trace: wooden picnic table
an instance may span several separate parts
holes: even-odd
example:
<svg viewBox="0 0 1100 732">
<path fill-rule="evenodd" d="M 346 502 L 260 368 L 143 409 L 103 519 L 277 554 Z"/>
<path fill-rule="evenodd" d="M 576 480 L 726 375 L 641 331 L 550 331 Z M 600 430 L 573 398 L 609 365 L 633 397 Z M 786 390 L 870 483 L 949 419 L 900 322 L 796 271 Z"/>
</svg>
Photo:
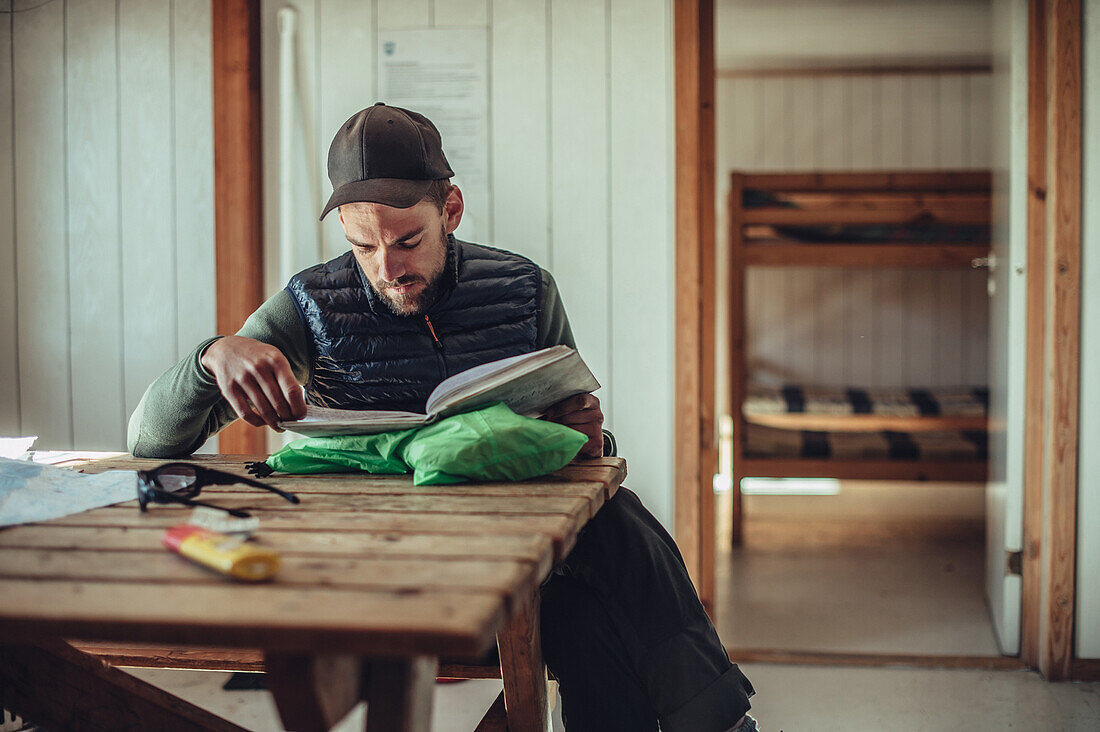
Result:
<svg viewBox="0 0 1100 732">
<path fill-rule="evenodd" d="M 0 705 L 50 729 L 240 729 L 234 725 L 105 664 L 263 670 L 285 726 L 294 730 L 327 730 L 361 700 L 366 700 L 369 730 L 428 730 L 432 686 L 441 658 L 474 664 L 498 643 L 509 731 L 544 729 L 547 716 L 546 676 L 538 631 L 538 586 L 573 546 L 579 531 L 618 487 L 626 474 L 621 457 L 579 461 L 549 476 L 524 482 L 415 487 L 409 477 L 356 474 L 269 477 L 263 480 L 302 498 L 297 506 L 263 490 L 240 485 L 203 487 L 201 498 L 222 506 L 247 509 L 261 522 L 253 540 L 278 551 L 283 562 L 274 580 L 257 585 L 233 581 L 168 552 L 161 544 L 162 532 L 188 518 L 188 507 L 155 504 L 143 515 L 134 500 L 41 523 L 0 529 Z M 148 469 L 165 462 L 120 456 L 74 464 L 81 471 Z M 248 456 L 195 456 L 190 461 L 243 475 Z"/>
</svg>

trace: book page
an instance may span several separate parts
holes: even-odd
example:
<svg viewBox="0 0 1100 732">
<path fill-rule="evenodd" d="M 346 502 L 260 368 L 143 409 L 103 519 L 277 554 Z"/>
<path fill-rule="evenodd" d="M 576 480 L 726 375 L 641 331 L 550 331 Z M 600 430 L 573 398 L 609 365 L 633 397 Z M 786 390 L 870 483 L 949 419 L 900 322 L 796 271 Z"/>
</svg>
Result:
<svg viewBox="0 0 1100 732">
<path fill-rule="evenodd" d="M 494 361 L 477 366 L 452 376 L 440 383 L 430 395 L 426 403 L 426 412 L 430 414 L 443 410 L 452 404 L 475 392 L 484 383 L 496 383 L 515 378 L 522 374 L 535 370 L 543 364 L 564 357 L 572 350 L 565 346 L 553 347 Z"/>
<path fill-rule="evenodd" d="M 550 406 L 571 396 L 597 390 L 600 386 L 577 352 L 565 345 L 550 348 L 476 367 L 443 382 L 428 400 L 428 413 L 433 416 L 444 416 L 500 401 L 504 402 L 518 415 L 537 416 Z"/>
<path fill-rule="evenodd" d="M 427 415 L 401 411 L 361 410 L 346 410 L 307 405 L 307 415 L 300 420 L 280 422 L 279 427 L 307 436 L 372 434 L 389 431 L 407 429 L 425 424 L 428 420 Z"/>
</svg>

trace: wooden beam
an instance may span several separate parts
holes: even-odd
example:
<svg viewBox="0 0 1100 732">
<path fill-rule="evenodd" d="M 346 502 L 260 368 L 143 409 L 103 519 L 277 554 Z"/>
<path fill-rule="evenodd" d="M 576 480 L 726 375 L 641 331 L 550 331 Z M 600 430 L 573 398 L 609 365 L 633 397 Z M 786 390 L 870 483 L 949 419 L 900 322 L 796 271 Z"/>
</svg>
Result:
<svg viewBox="0 0 1100 732">
<path fill-rule="evenodd" d="M 902 171 L 793 173 L 745 174 L 744 188 L 773 191 L 801 191 L 814 192 L 837 191 L 863 191 L 879 194 L 886 192 L 926 192 L 963 191 L 990 192 L 992 178 L 990 172 L 959 171 L 920 172 Z"/>
<path fill-rule="evenodd" d="M 284 727 L 297 732 L 326 732 L 342 719 L 362 699 L 364 684 L 362 662 L 358 656 L 347 654 L 321 654 L 269 652 L 264 654 L 267 687 L 273 696 Z"/>
<path fill-rule="evenodd" d="M 981 656 L 902 654 L 850 653 L 763 649 L 745 649 L 728 647 L 727 654 L 739 663 L 761 663 L 864 667 L 903 666 L 920 668 L 951 669 L 1021 670 L 1028 667 L 1018 658 L 1002 656 Z"/>
<path fill-rule="evenodd" d="M 431 726 L 432 699 L 437 663 L 436 657 L 419 656 L 409 659 L 386 659 L 372 660 L 369 665 L 368 679 L 365 690 L 368 704 L 366 726 L 367 730 L 385 730 L 395 732 L 428 732 Z M 522 730 L 526 728 L 509 726 L 513 729 Z"/>
<path fill-rule="evenodd" d="M 498 634 L 498 647 L 508 721 L 508 728 L 514 732 L 540 731 L 544 729 L 549 713 L 546 667 L 542 656 L 538 589 L 534 589 L 528 599 Z"/>
<path fill-rule="evenodd" d="M 245 732 L 242 728 L 77 650 L 59 639 L 31 644 L 0 645 L 0 694 L 4 708 L 42 729 L 104 731 L 131 729 L 220 732 Z"/>
<path fill-rule="evenodd" d="M 985 461 L 969 460 L 932 462 L 923 460 L 896 460 L 779 458 L 746 457 L 742 459 L 738 474 L 742 477 L 793 477 L 806 478 L 819 477 L 854 480 L 902 480 L 921 481 L 926 480 L 960 482 L 986 482 L 988 474 L 988 465 Z"/>
<path fill-rule="evenodd" d="M 1045 272 L 1047 172 L 1047 109 L 1046 0 L 1033 0 L 1029 4 L 1028 33 L 1028 173 L 1026 321 L 1025 408 L 1022 582 L 1020 659 L 1031 667 L 1039 667 L 1039 638 L 1042 574 L 1040 561 L 1043 529 L 1044 357 L 1046 276 Z"/>
<path fill-rule="evenodd" d="M 703 490 L 706 455 L 702 434 L 714 427 L 703 424 L 707 414 L 713 415 L 713 404 L 704 407 L 704 361 L 714 356 L 705 352 L 708 346 L 713 350 L 713 340 L 704 337 L 705 288 L 714 286 L 713 264 L 702 259 L 708 250 L 703 240 L 710 225 L 704 222 L 715 215 L 703 182 L 708 159 L 713 166 L 713 153 L 706 155 L 704 114 L 713 115 L 713 95 L 707 96 L 703 85 L 714 76 L 705 73 L 703 55 L 710 46 L 703 38 L 703 26 L 714 10 L 706 0 L 679 0 L 674 3 L 674 66 L 676 177 L 676 360 L 675 383 L 675 536 L 688 569 L 703 599 L 708 601 L 714 578 L 704 577 L 704 504 L 708 492 Z M 713 121 L 709 143 L 713 148 Z"/>
<path fill-rule="evenodd" d="M 728 303 L 729 342 L 728 353 L 729 388 L 731 404 L 731 545 L 735 547 L 742 543 L 744 516 L 740 481 L 746 476 L 743 471 L 745 442 L 742 410 L 747 390 L 747 352 L 746 251 L 742 221 L 744 184 L 745 174 L 731 173 L 730 178 L 730 189 L 728 202 L 729 252 L 728 277 L 729 284 Z"/>
<path fill-rule="evenodd" d="M 853 65 L 813 66 L 782 68 L 734 68 L 717 70 L 717 78 L 815 77 L 828 76 L 866 76 L 901 75 L 990 74 L 993 67 L 989 64 L 947 64 L 924 63 L 911 65 L 883 65 L 867 66 Z"/>
<path fill-rule="evenodd" d="M 701 598 L 707 606 L 713 604 L 716 583 L 715 570 L 716 541 L 713 478 L 718 471 L 718 417 L 716 401 L 716 323 L 717 275 L 715 190 L 716 186 L 716 101 L 713 2 L 700 2 L 698 23 L 700 43 L 699 74 L 699 143 L 700 275 L 700 422 L 699 513 L 700 519 L 699 544 L 700 566 L 697 584 Z"/>
<path fill-rule="evenodd" d="M 756 244 L 750 242 L 743 247 L 743 260 L 746 265 L 773 266 L 801 266 L 855 268 L 869 267 L 920 268 L 969 268 L 975 265 L 974 260 L 989 256 L 989 244 L 973 245 L 969 244 L 949 245 L 919 244 L 915 245 L 835 244 Z"/>
<path fill-rule="evenodd" d="M 1043 551 L 1045 576 L 1040 623 L 1040 670 L 1048 680 L 1065 680 L 1071 676 L 1075 598 L 1076 519 L 1080 330 L 1082 73 L 1082 16 L 1080 0 L 1050 0 L 1048 7 L 1048 167 L 1046 280 L 1047 284 L 1046 344 L 1047 374 L 1044 429 L 1045 437 L 1044 479 L 1047 509 Z"/>
<path fill-rule="evenodd" d="M 235 333 L 263 299 L 261 102 L 260 93 L 260 0 L 222 0 L 212 4 L 215 223 L 217 312 L 217 330 L 223 334 Z M 264 431 L 238 421 L 220 433 L 220 452 L 257 454 L 266 452 Z"/>
</svg>

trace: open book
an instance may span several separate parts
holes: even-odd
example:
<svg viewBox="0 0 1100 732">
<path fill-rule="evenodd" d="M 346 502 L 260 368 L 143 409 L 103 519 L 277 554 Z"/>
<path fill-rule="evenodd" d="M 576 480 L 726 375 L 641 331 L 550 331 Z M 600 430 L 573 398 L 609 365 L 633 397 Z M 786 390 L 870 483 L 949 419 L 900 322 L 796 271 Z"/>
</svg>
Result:
<svg viewBox="0 0 1100 732">
<path fill-rule="evenodd" d="M 516 413 L 527 416 L 539 416 L 549 407 L 569 397 L 597 390 L 600 386 L 576 350 L 559 344 L 549 348 L 480 365 L 446 379 L 433 390 L 426 403 L 426 414 L 397 411 L 347 410 L 308 406 L 306 416 L 300 420 L 280 422 L 282 428 L 308 436 L 319 436 L 343 434 L 367 434 L 411 428 L 429 424 L 449 415 L 467 411 L 499 401 L 504 402 Z"/>
</svg>

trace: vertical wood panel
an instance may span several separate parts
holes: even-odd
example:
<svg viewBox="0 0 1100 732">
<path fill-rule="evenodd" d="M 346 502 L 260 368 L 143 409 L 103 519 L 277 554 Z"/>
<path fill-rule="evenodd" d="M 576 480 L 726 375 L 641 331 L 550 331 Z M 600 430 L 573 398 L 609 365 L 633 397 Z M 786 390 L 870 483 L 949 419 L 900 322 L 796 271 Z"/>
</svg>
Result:
<svg viewBox="0 0 1100 732">
<path fill-rule="evenodd" d="M 172 291 L 177 273 L 173 166 L 174 132 L 172 121 L 170 13 L 167 0 L 153 3 L 133 0 L 119 0 L 120 131 L 121 151 L 121 217 L 120 230 L 122 249 L 125 363 L 126 374 L 125 401 L 127 414 L 132 412 L 148 384 L 177 359 L 177 324 L 176 299 Z"/>
<path fill-rule="evenodd" d="M 823 269 L 816 272 L 814 284 L 817 296 L 815 335 L 814 379 L 817 383 L 841 385 L 847 383 L 845 365 L 846 355 L 850 348 L 847 337 L 846 292 L 851 273 L 840 269 Z M 851 111 L 849 99 L 851 77 L 823 77 L 817 82 L 818 132 L 815 143 L 818 168 L 826 170 L 845 170 L 850 168 L 851 148 Z"/>
<path fill-rule="evenodd" d="M 1048 118 L 1047 275 L 1046 360 L 1048 367 L 1044 415 L 1046 443 L 1045 473 L 1047 516 L 1043 548 L 1045 569 L 1040 637 L 1040 670 L 1049 681 L 1069 679 L 1073 650 L 1078 474 L 1078 447 L 1081 273 L 1082 242 L 1081 235 L 1082 47 L 1080 0 L 1052 0 L 1048 5 Z"/>
<path fill-rule="evenodd" d="M 430 26 L 430 20 L 431 0 L 375 0 L 377 11 L 378 28 L 383 29 L 412 28 L 425 28 Z M 361 2 L 347 3 L 344 7 L 350 10 L 352 6 L 358 6 L 361 12 L 369 12 L 371 3 Z M 353 16 L 345 21 L 348 29 L 358 28 Z M 326 12 L 325 2 L 321 2 L 322 12 Z"/>
<path fill-rule="evenodd" d="M 20 433 L 19 396 L 19 380 L 16 257 L 13 180 L 14 176 L 12 58 L 12 15 L 4 14 L 0 16 L 0 99 L 5 101 L 0 107 L 0 434 L 15 435 Z M 2 0 L 0 10 L 10 11 L 11 0 Z"/>
<path fill-rule="evenodd" d="M 18 340 L 20 400 L 22 412 L 21 432 L 40 435 L 40 447 L 65 448 L 72 445 L 71 366 L 68 335 L 70 331 L 68 295 L 69 263 L 65 209 L 66 203 L 63 3 L 51 3 L 27 8 L 12 15 L 15 149 L 15 238 L 17 249 L 16 277 L 19 300 Z"/>
<path fill-rule="evenodd" d="M 876 166 L 876 155 L 875 142 L 877 126 L 877 96 L 876 91 L 877 77 L 854 77 L 849 80 L 850 88 L 850 98 L 849 117 L 851 128 L 851 156 L 849 164 L 853 169 L 866 169 Z"/>
<path fill-rule="evenodd" d="M 874 344 L 873 386 L 902 386 L 908 378 L 906 318 L 908 307 L 906 273 L 896 270 L 881 270 L 873 272 L 874 312 L 873 319 Z M 879 105 L 877 121 L 878 143 L 876 166 L 885 169 L 905 168 L 909 164 L 907 123 L 909 106 L 907 78 L 900 76 L 884 76 L 876 79 Z"/>
<path fill-rule="evenodd" d="M 906 129 L 908 122 L 908 86 L 906 76 L 883 76 L 877 78 L 879 90 L 879 108 L 876 122 L 879 130 L 879 157 L 876 164 L 884 169 L 908 168 L 909 160 L 907 145 L 908 137 Z"/>
<path fill-rule="evenodd" d="M 976 333 L 985 334 L 985 329 L 976 330 L 969 328 L 964 301 L 966 288 L 974 281 L 968 272 L 943 270 L 937 276 L 938 293 L 935 298 L 934 319 L 936 330 L 936 357 L 937 371 L 934 382 L 944 384 L 988 383 L 985 379 L 973 383 L 964 378 L 965 368 L 963 346 L 964 340 Z M 967 78 L 962 75 L 944 75 L 939 78 L 939 143 L 937 147 L 937 167 L 956 169 L 969 167 L 968 152 L 968 99 Z"/>
<path fill-rule="evenodd" d="M 988 384 L 988 360 L 989 298 L 986 288 L 986 271 L 965 273 L 969 285 L 963 289 L 964 333 L 982 334 L 981 338 L 976 336 L 965 338 L 963 344 L 965 372 L 964 377 L 967 383 Z M 989 168 L 992 164 L 992 144 L 990 134 L 991 125 L 992 81 L 989 75 L 979 74 L 968 77 L 967 94 L 968 106 L 967 163 L 972 168 Z"/>
<path fill-rule="evenodd" d="M 843 381 L 850 385 L 871 385 L 874 379 L 873 363 L 875 354 L 873 284 L 877 273 L 859 270 L 846 271 L 844 286 L 844 356 Z M 878 113 L 878 81 L 877 77 L 849 77 L 849 104 L 846 117 L 850 126 L 850 155 L 846 160 L 846 168 L 854 170 L 876 168 L 881 150 L 875 146 L 880 132 L 877 125 Z"/>
<path fill-rule="evenodd" d="M 213 5 L 212 61 L 214 130 L 214 154 L 217 326 L 221 333 L 234 332 L 261 303 L 263 294 L 262 136 L 260 98 L 260 5 L 253 0 L 223 0 Z M 264 450 L 265 433 L 240 421 L 220 434 L 219 448 L 228 452 L 254 454 Z"/>
<path fill-rule="evenodd" d="M 326 0 L 317 4 L 317 56 L 319 112 L 317 161 L 321 169 L 321 199 L 314 217 L 319 214 L 332 191 L 327 175 L 328 150 L 335 133 L 345 121 L 357 112 L 374 103 L 377 89 L 376 80 L 367 70 L 375 67 L 375 36 L 370 4 L 354 0 Z M 409 3 L 406 11 L 401 11 L 402 3 L 378 4 L 378 22 L 381 29 L 383 16 L 388 18 L 389 27 L 420 27 L 427 23 L 426 3 Z M 349 248 L 337 215 L 331 212 L 323 224 L 323 256 L 325 260 L 338 256 Z M 347 73 L 352 68 L 364 69 L 362 73 Z"/>
<path fill-rule="evenodd" d="M 488 25 L 488 6 L 489 0 L 432 0 L 434 9 L 434 27 L 482 27 Z"/>
<path fill-rule="evenodd" d="M 931 76 L 915 76 L 909 77 L 908 97 L 910 110 L 906 123 L 909 130 L 910 146 L 910 166 L 916 169 L 931 169 L 939 166 L 939 149 L 941 145 L 940 106 L 938 78 Z"/>
<path fill-rule="evenodd" d="M 907 353 L 904 375 L 906 383 L 915 386 L 924 386 L 936 381 L 939 365 L 935 357 L 936 335 L 940 312 L 937 303 L 937 294 L 942 271 L 926 270 L 922 271 L 909 271 L 904 274 L 907 295 L 905 309 L 907 337 L 905 341 Z M 938 78 L 931 76 L 910 76 L 908 80 L 907 102 L 909 111 L 905 121 L 909 166 L 915 169 L 932 169 L 938 166 L 938 152 L 942 140 L 940 123 Z"/>
<path fill-rule="evenodd" d="M 648 507 L 667 526 L 671 526 L 671 468 L 672 380 L 673 247 L 671 233 L 671 141 L 668 4 L 662 0 L 611 1 L 610 15 L 610 129 L 611 233 L 612 349 L 613 357 L 611 381 L 615 405 L 612 417 L 622 450 L 639 480 L 631 487 L 642 495 Z M 647 354 L 661 354 L 642 363 Z"/>
<path fill-rule="evenodd" d="M 550 48 L 551 166 L 551 255 L 554 275 L 569 313 L 577 344 L 595 375 L 604 385 L 609 383 L 610 359 L 609 250 L 593 244 L 608 231 L 608 172 L 604 164 L 608 157 L 606 77 L 606 10 L 603 4 L 580 0 L 556 0 L 551 9 Z M 613 410 L 608 388 L 600 393 L 605 412 Z"/>
<path fill-rule="evenodd" d="M 492 237 L 495 244 L 529 257 L 543 266 L 551 266 L 549 242 L 549 159 L 547 37 L 547 6 L 545 0 L 495 0 L 492 4 L 490 117 L 490 159 L 492 182 Z"/>
<path fill-rule="evenodd" d="M 823 333 L 818 311 L 823 295 L 819 287 L 821 281 L 817 271 L 811 269 L 785 268 L 783 272 L 784 280 L 784 330 L 785 336 L 784 353 L 785 363 L 798 373 L 799 380 L 816 381 L 821 374 L 821 350 Z M 819 94 L 820 80 L 809 77 L 794 77 L 785 80 L 786 114 L 785 121 L 787 144 L 784 160 L 784 168 L 814 170 L 819 169 L 820 118 L 821 114 Z"/>
<path fill-rule="evenodd" d="M 977 74 L 969 77 L 969 121 L 970 125 L 969 142 L 970 167 L 989 168 L 992 163 L 991 143 L 990 139 L 991 119 L 991 77 L 985 74 Z"/>
<path fill-rule="evenodd" d="M 86 449 L 123 449 L 125 412 L 122 352 L 122 289 L 119 235 L 119 152 L 118 81 L 116 73 L 116 25 L 114 0 L 70 0 L 66 5 L 66 99 L 68 203 L 71 272 L 70 284 L 71 354 L 75 365 L 72 375 L 74 444 Z"/>
<path fill-rule="evenodd" d="M 178 352 L 183 355 L 216 330 L 216 303 L 208 294 L 215 291 L 213 133 L 211 42 L 211 0 L 173 0 L 173 70 L 175 146 L 175 187 L 176 257 L 179 264 L 176 281 Z"/>
</svg>

